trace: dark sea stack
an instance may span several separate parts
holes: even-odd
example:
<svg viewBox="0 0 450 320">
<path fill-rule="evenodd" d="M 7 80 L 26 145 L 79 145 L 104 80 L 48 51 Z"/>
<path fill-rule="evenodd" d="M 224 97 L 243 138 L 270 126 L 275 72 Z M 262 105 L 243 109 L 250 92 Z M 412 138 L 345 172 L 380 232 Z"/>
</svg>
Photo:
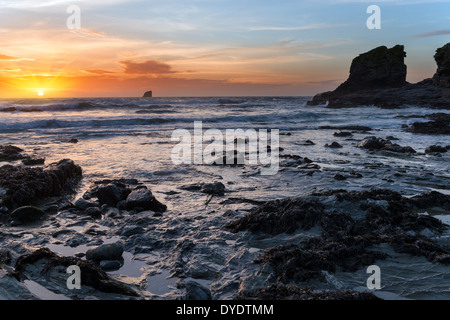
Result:
<svg viewBox="0 0 450 320">
<path fill-rule="evenodd" d="M 378 47 L 355 58 L 352 63 L 349 78 L 335 90 L 318 94 L 306 104 L 310 106 L 327 105 L 327 108 L 350 108 L 362 106 L 374 106 L 387 109 L 399 108 L 408 105 L 412 105 L 440 109 L 450 109 L 450 43 L 437 50 L 435 57 L 438 68 L 434 77 L 414 84 L 406 83 L 406 74 L 407 68 L 403 61 L 406 55 L 403 45 L 397 45 L 390 49 L 384 46 Z"/>
<path fill-rule="evenodd" d="M 383 88 L 400 87 L 406 84 L 407 67 L 404 62 L 406 55 L 403 45 L 397 45 L 389 49 L 385 46 L 381 46 L 359 56 L 354 59 L 351 65 L 350 71 L 350 75 L 347 81 L 340 85 L 336 90 L 338 92 L 353 92 L 351 91 L 379 88 Z"/>
<path fill-rule="evenodd" d="M 8 207 L 11 211 L 21 206 L 31 205 L 35 201 L 48 197 L 61 195 L 66 191 L 72 191 L 73 186 L 81 179 L 82 173 L 82 169 L 71 160 L 66 159 L 52 164 L 45 168 L 39 167 L 24 167 L 4 166 L 0 172 L 0 187 L 5 191 L 0 198 L 0 205 Z"/>
<path fill-rule="evenodd" d="M 143 97 L 146 98 L 152 98 L 152 91 L 148 91 L 144 93 Z"/>
<path fill-rule="evenodd" d="M 445 88 L 450 88 L 450 42 L 441 48 L 437 49 L 436 53 L 434 57 L 438 66 L 436 73 L 433 78 L 434 83 L 438 86 Z"/>
</svg>

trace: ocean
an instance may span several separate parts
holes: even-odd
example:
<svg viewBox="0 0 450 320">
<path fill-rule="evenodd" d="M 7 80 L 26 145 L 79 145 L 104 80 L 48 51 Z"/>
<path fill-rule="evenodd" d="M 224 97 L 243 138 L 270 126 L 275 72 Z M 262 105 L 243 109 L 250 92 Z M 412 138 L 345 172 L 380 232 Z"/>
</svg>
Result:
<svg viewBox="0 0 450 320">
<path fill-rule="evenodd" d="M 425 154 L 426 147 L 433 145 L 449 146 L 448 136 L 416 134 L 405 129 L 415 122 L 428 121 L 422 117 L 439 111 L 412 106 L 393 109 L 381 109 L 371 106 L 347 109 L 329 109 L 324 106 L 306 106 L 311 97 L 218 97 L 156 98 L 11 99 L 0 101 L 0 145 L 10 144 L 21 148 L 32 157 L 45 158 L 46 164 L 69 158 L 83 168 L 83 178 L 74 199 L 81 197 L 95 182 L 104 179 L 136 179 L 147 185 L 156 197 L 169 207 L 162 221 L 151 229 L 152 251 L 136 241 L 139 250 L 127 251 L 129 259 L 121 270 L 114 272 L 130 279 L 146 279 L 148 294 L 167 299 L 176 298 L 180 291 L 176 286 L 177 245 L 189 241 L 200 247 L 186 264 L 185 274 L 211 288 L 216 299 L 231 298 L 239 286 L 254 288 L 268 279 L 253 261 L 263 249 L 294 242 L 315 232 L 311 231 L 265 237 L 248 233 L 232 234 L 223 228 L 223 215 L 228 209 L 243 214 L 255 205 L 247 203 L 225 204 L 227 197 L 265 201 L 297 196 L 332 189 L 358 190 L 389 189 L 408 197 L 432 191 L 450 194 L 450 152 L 435 155 Z M 202 121 L 203 130 L 214 129 L 223 131 L 230 129 L 279 130 L 280 156 L 299 156 L 310 159 L 317 167 L 313 172 L 296 167 L 282 165 L 276 175 L 266 176 L 260 175 L 258 166 L 214 166 L 203 164 L 175 164 L 170 155 L 176 143 L 170 138 L 177 129 L 194 130 L 194 122 Z M 383 271 L 381 297 L 398 299 L 449 299 L 448 270 L 445 266 L 431 263 L 425 259 L 395 252 L 387 245 L 378 245 L 390 257 L 379 263 Z M 362 268 L 357 272 L 326 273 L 326 281 L 314 283 L 316 289 L 334 290 L 339 289 L 363 290 L 368 276 Z M 369 136 L 392 139 L 399 145 L 412 147 L 417 153 L 408 154 L 385 151 L 371 151 L 358 148 L 360 141 Z M 184 190 L 185 185 L 221 181 L 227 188 L 225 197 L 215 197 L 206 204 L 206 195 Z M 76 249 L 65 246 L 49 236 L 34 243 L 48 247 L 61 254 L 73 254 Z M 105 238 L 116 238 L 120 222 L 97 221 L 95 225 L 105 231 Z M 432 214 L 449 224 L 449 212 L 423 213 Z M 367 126 L 371 131 L 338 129 L 349 126 Z M 353 133 L 345 137 L 334 135 L 342 131 Z M 325 145 L 338 142 L 341 148 L 330 148 Z M 448 231 L 438 239 L 448 243 Z M 347 179 L 336 179 L 337 174 L 344 175 Z M 62 219 L 60 226 L 69 228 Z"/>
</svg>

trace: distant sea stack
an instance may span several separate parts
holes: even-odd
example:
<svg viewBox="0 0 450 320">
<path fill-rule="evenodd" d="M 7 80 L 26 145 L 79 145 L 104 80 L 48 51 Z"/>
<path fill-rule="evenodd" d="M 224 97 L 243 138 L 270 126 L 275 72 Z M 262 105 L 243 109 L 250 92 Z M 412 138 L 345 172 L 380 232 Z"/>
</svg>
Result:
<svg viewBox="0 0 450 320">
<path fill-rule="evenodd" d="M 148 91 L 144 93 L 143 97 L 146 98 L 151 98 L 152 96 L 152 91 Z"/>
<path fill-rule="evenodd" d="M 397 45 L 389 49 L 385 46 L 378 47 L 360 55 L 354 59 L 351 65 L 349 78 L 333 91 L 318 94 L 307 104 L 310 106 L 325 105 L 329 108 L 347 108 L 372 105 L 382 108 L 397 108 L 406 105 L 415 105 L 433 108 L 450 109 L 450 43 L 437 50 L 434 57 L 438 66 L 437 72 L 432 79 L 426 79 L 416 84 L 411 84 L 406 81 L 407 67 L 404 62 L 406 55 L 403 45 Z"/>
</svg>

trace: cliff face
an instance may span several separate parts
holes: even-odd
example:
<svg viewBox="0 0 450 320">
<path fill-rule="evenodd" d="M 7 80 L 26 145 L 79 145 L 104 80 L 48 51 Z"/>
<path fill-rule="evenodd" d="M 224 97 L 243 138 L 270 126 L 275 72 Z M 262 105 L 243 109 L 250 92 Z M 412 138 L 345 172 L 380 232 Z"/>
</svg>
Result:
<svg viewBox="0 0 450 320">
<path fill-rule="evenodd" d="M 350 73 L 348 80 L 339 86 L 336 91 L 342 92 L 377 88 L 398 87 L 402 86 L 406 84 L 407 67 L 404 62 L 405 55 L 404 46 L 398 45 L 389 49 L 384 46 L 376 48 L 355 58 L 351 64 Z"/>
<path fill-rule="evenodd" d="M 433 78 L 435 85 L 446 88 L 450 88 L 450 42 L 441 48 L 437 49 L 436 53 L 434 57 L 438 66 L 437 71 Z"/>
<path fill-rule="evenodd" d="M 374 105 L 383 108 L 396 108 L 405 105 L 416 105 L 434 108 L 450 109 L 450 43 L 436 50 L 435 58 L 438 68 L 433 78 L 424 80 L 416 84 L 410 84 L 406 82 L 407 67 L 404 62 L 406 55 L 403 46 L 397 45 L 389 49 L 385 46 L 379 47 L 360 55 L 353 60 L 350 70 L 349 78 L 333 91 L 318 94 L 307 104 L 311 106 L 326 104 L 328 108 L 343 108 Z"/>
</svg>

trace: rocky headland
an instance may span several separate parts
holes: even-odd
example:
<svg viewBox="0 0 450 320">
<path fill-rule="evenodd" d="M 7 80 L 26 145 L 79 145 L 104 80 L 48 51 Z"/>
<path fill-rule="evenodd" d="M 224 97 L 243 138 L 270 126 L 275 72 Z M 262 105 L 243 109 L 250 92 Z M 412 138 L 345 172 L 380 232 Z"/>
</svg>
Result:
<svg viewBox="0 0 450 320">
<path fill-rule="evenodd" d="M 329 108 L 348 108 L 362 106 L 375 106 L 381 108 L 396 108 L 408 105 L 415 105 L 439 109 L 450 109 L 450 42 L 436 51 L 434 58 L 438 67 L 434 77 L 414 84 L 406 82 L 407 68 L 405 61 L 406 53 L 403 45 L 397 45 L 391 48 L 381 46 L 360 55 L 353 60 L 351 65 L 349 78 L 335 90 L 318 94 L 307 104 L 311 106 L 325 105 Z"/>
</svg>

